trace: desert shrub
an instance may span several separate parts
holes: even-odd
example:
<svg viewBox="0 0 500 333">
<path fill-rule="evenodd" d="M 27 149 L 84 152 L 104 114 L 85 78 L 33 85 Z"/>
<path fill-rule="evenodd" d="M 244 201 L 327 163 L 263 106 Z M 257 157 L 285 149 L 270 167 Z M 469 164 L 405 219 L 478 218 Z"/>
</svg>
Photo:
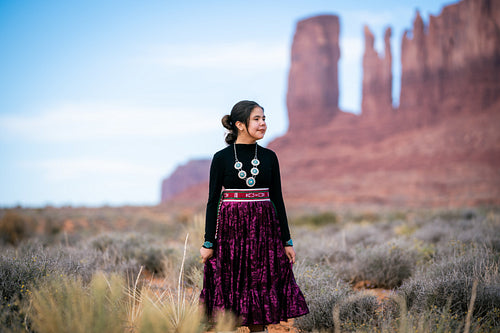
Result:
<svg viewBox="0 0 500 333">
<path fill-rule="evenodd" d="M 101 270 L 111 272 L 136 274 L 139 264 L 131 262 L 110 263 L 107 257 L 97 251 L 88 248 L 54 247 L 47 248 L 36 242 L 30 241 L 21 244 L 16 248 L 4 248 L 0 256 L 0 304 L 2 316 L 0 318 L 0 327 L 17 327 L 24 321 L 23 316 L 22 304 L 36 287 L 44 280 L 63 275 L 77 277 L 85 283 L 89 283 L 96 271 Z"/>
<path fill-rule="evenodd" d="M 379 244 L 389 241 L 394 238 L 394 229 L 390 222 L 380 222 L 375 224 L 349 224 L 344 227 L 345 228 L 339 232 L 344 234 L 345 242 L 348 248 L 373 246 Z"/>
<path fill-rule="evenodd" d="M 416 333 L 447 332 L 465 332 L 465 325 L 469 325 L 469 332 L 494 332 L 495 328 L 491 323 L 483 320 L 468 321 L 461 318 L 454 314 L 450 311 L 450 302 L 443 308 L 434 307 L 425 311 L 407 311 L 406 303 L 401 296 L 392 297 L 387 300 L 391 303 L 392 313 L 386 313 L 378 316 L 379 320 L 366 329 L 360 330 L 363 332 L 393 332 Z M 383 307 L 387 306 L 383 303 Z"/>
<path fill-rule="evenodd" d="M 352 214 L 347 215 L 347 218 L 351 221 L 357 223 L 371 223 L 380 221 L 382 219 L 381 215 L 375 212 L 370 211 L 366 211 L 364 212 L 363 212 Z"/>
<path fill-rule="evenodd" d="M 62 219 L 53 217 L 49 217 L 45 219 L 44 228 L 44 233 L 49 236 L 54 236 L 58 234 L 63 230 L 64 222 Z"/>
<path fill-rule="evenodd" d="M 321 264 L 345 266 L 349 264 L 354 258 L 356 254 L 356 247 L 362 247 L 373 246 L 393 239 L 395 235 L 392 227 L 390 223 L 382 222 L 375 224 L 366 224 L 362 225 L 349 223 L 340 227 L 335 225 L 330 225 L 311 229 L 304 226 L 297 227 L 293 231 L 294 242 L 297 254 L 302 258 L 306 258 L 314 264 Z"/>
<path fill-rule="evenodd" d="M 110 261 L 114 262 L 115 264 L 134 261 L 140 266 L 142 266 L 151 273 L 162 276 L 165 272 L 164 261 L 168 255 L 174 254 L 174 250 L 156 244 L 158 241 L 152 237 L 134 233 L 128 234 L 105 234 L 97 236 L 89 241 L 90 247 L 102 252 L 109 257 Z"/>
<path fill-rule="evenodd" d="M 321 330 L 330 330 L 334 327 L 334 323 L 332 311 L 336 304 L 354 293 L 348 284 L 339 279 L 330 267 L 317 265 L 313 266 L 308 266 L 303 263 L 297 263 L 294 267 L 296 280 L 304 295 L 310 311 L 310 313 L 302 317 L 296 318 L 295 323 L 297 327 L 304 331 Z"/>
<path fill-rule="evenodd" d="M 35 222 L 30 218 L 20 214 L 14 211 L 9 210 L 4 214 L 0 220 L 0 241 L 7 244 L 16 245 L 24 239 L 30 237 L 34 232 Z"/>
<path fill-rule="evenodd" d="M 410 215 L 411 215 L 409 212 L 400 210 L 394 210 L 389 212 L 385 215 L 385 219 L 389 220 L 390 221 L 406 221 L 408 220 Z"/>
<path fill-rule="evenodd" d="M 16 298 L 22 298 L 21 289 L 25 289 L 34 285 L 44 277 L 59 274 L 67 274 L 81 277 L 88 280 L 99 266 L 99 256 L 90 251 L 67 248 L 45 248 L 35 242 L 22 243 L 17 249 L 4 249 L 4 251 L 0 256 L 0 292 L 2 295 L 2 300 Z"/>
<path fill-rule="evenodd" d="M 496 214 L 491 212 L 484 216 L 478 216 L 477 218 L 470 220 L 462 220 L 456 227 L 458 231 L 457 233 L 456 240 L 466 243 L 472 243 L 483 244 L 488 247 L 497 252 L 500 252 L 500 214 Z"/>
<path fill-rule="evenodd" d="M 428 223 L 424 225 L 419 229 L 415 231 L 413 235 L 414 237 L 427 243 L 436 244 L 443 242 L 445 243 L 449 241 L 451 236 L 452 238 L 455 234 L 455 230 L 452 225 L 450 225 L 444 221 L 434 221 L 434 223 Z"/>
<path fill-rule="evenodd" d="M 44 277 L 53 273 L 55 269 L 55 264 L 52 259 L 46 257 L 42 254 L 17 257 L 14 251 L 5 251 L 0 257 L 0 321 L 0 327 L 3 329 L 15 330 L 23 327 L 24 315 L 22 309 L 22 304 L 31 292 L 31 288 Z"/>
<path fill-rule="evenodd" d="M 361 293 L 357 293 L 343 299 L 333 308 L 334 313 L 333 316 L 336 316 L 335 312 L 337 312 L 339 321 L 338 325 L 345 331 L 354 331 L 365 328 L 370 327 L 376 323 L 377 319 L 377 312 L 379 305 L 376 296 Z"/>
<path fill-rule="evenodd" d="M 164 274 L 164 261 L 167 253 L 165 249 L 157 246 L 150 246 L 148 247 L 144 247 L 138 255 L 138 259 L 139 263 L 145 267 L 145 269 L 154 274 L 158 274 L 160 275 Z"/>
<path fill-rule="evenodd" d="M 294 246 L 298 255 L 302 258 L 306 259 L 309 264 L 329 265 L 335 263 L 347 261 L 352 259 L 351 253 L 350 249 L 346 246 L 345 238 L 341 232 L 337 232 L 337 228 L 333 226 L 327 226 L 317 229 L 311 229 L 304 226 L 294 228 Z"/>
<path fill-rule="evenodd" d="M 443 247 L 448 247 L 449 241 L 458 240 L 463 243 L 472 244 L 472 243 L 483 244 L 495 251 L 500 251 L 500 216 L 492 212 L 485 215 L 477 213 L 470 213 L 458 211 L 456 212 L 451 211 L 444 216 L 431 216 L 426 220 L 420 219 L 411 227 L 418 227 L 412 236 L 422 241 Z"/>
<path fill-rule="evenodd" d="M 410 310 L 421 312 L 436 308 L 443 309 L 449 304 L 449 312 L 461 318 L 467 314 L 473 282 L 478 280 L 477 294 L 474 307 L 474 317 L 493 318 L 496 313 L 498 317 L 498 304 L 500 304 L 500 278 L 498 253 L 494 253 L 488 248 L 456 243 L 451 245 L 449 250 L 438 254 L 431 265 L 422 268 L 399 288 L 399 291 L 405 298 Z M 500 325 L 499 317 L 492 321 L 494 325 Z"/>
<path fill-rule="evenodd" d="M 364 281 L 369 281 L 370 287 L 393 288 L 400 286 L 403 281 L 411 276 L 416 262 L 416 255 L 413 251 L 393 243 L 386 243 L 368 248 L 359 248 L 353 262 L 344 269 L 342 276 L 353 283 Z"/>
<path fill-rule="evenodd" d="M 298 225 L 303 225 L 322 226 L 332 224 L 336 224 L 340 221 L 338 215 L 333 212 L 321 212 L 323 213 L 312 214 L 300 216 L 295 218 L 291 220 L 291 224 Z"/>
<path fill-rule="evenodd" d="M 2 297 L 0 302 L 10 301 L 16 298 L 23 298 L 28 289 L 31 284 L 45 276 L 52 274 L 55 270 L 55 263 L 52 258 L 48 258 L 41 253 L 18 257 L 16 255 L 14 251 L 8 251 L 0 256 L 0 293 Z"/>
<path fill-rule="evenodd" d="M 31 318 L 32 325 L 35 331 L 42 333 L 77 332 L 123 332 L 126 319 L 125 295 L 123 278 L 114 275 L 107 277 L 101 274 L 96 274 L 88 285 L 84 284 L 80 279 L 64 276 L 50 279 L 33 290 Z"/>
<path fill-rule="evenodd" d="M 442 210 L 434 212 L 434 217 L 447 221 L 449 221 L 464 220 L 462 219 L 469 220 L 474 219 L 477 215 L 476 211 L 472 209 L 454 209 L 452 210 Z"/>
<path fill-rule="evenodd" d="M 394 226 L 394 233 L 399 236 L 410 236 L 414 234 L 414 233 L 417 229 L 417 227 L 408 223 L 403 223 Z"/>
</svg>

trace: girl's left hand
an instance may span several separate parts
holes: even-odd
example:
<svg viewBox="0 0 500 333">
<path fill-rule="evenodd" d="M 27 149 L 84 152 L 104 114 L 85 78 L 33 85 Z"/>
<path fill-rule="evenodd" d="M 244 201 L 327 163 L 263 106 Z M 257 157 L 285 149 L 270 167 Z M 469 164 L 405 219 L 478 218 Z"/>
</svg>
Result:
<svg viewBox="0 0 500 333">
<path fill-rule="evenodd" d="M 200 252 L 202 259 L 202 263 L 206 263 L 206 261 L 212 257 L 214 253 L 214 251 L 213 249 L 209 249 L 202 247 L 200 248 Z"/>
<path fill-rule="evenodd" d="M 292 246 L 286 246 L 285 248 L 285 252 L 290 262 L 294 264 L 295 263 L 295 259 L 296 255 L 294 250 Z"/>
</svg>

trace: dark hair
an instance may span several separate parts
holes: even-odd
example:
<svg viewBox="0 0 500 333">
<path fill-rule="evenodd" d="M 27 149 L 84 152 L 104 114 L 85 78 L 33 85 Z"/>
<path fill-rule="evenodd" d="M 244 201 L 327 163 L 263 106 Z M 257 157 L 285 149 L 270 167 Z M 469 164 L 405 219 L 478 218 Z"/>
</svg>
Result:
<svg viewBox="0 0 500 333">
<path fill-rule="evenodd" d="M 255 107 L 263 108 L 257 103 L 253 101 L 244 100 L 235 104 L 232 109 L 230 115 L 225 115 L 222 119 L 222 124 L 228 131 L 225 137 L 226 144 L 231 144 L 235 142 L 237 138 L 238 134 L 238 129 L 235 124 L 238 121 L 243 122 L 247 128 L 251 113 Z"/>
</svg>

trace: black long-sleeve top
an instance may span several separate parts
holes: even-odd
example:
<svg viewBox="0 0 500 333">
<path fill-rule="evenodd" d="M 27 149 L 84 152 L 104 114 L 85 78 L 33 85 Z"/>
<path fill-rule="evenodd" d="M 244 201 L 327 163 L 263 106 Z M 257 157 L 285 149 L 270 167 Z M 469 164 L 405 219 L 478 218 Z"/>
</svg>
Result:
<svg viewBox="0 0 500 333">
<path fill-rule="evenodd" d="M 232 144 L 214 154 L 211 164 L 209 184 L 209 194 L 206 211 L 205 241 L 215 242 L 215 238 L 218 207 L 222 186 L 226 189 L 249 189 L 245 180 L 238 177 L 238 171 L 234 168 L 235 160 L 233 144 Z M 259 173 L 255 178 L 257 183 L 251 188 L 269 188 L 270 199 L 275 206 L 280 226 L 281 234 L 281 238 L 284 243 L 290 240 L 290 233 L 282 194 L 279 164 L 276 154 L 271 150 L 257 145 L 257 157 L 260 162 L 259 168 Z M 255 144 L 236 144 L 236 148 L 238 160 L 243 163 L 243 169 L 250 176 L 251 162 L 255 155 Z"/>
</svg>

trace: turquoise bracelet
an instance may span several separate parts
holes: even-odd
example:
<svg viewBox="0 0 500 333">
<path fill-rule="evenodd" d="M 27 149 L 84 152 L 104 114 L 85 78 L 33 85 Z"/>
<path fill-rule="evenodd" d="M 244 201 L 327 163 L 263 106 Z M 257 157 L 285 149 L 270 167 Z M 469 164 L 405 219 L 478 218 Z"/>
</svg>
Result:
<svg viewBox="0 0 500 333">
<path fill-rule="evenodd" d="M 290 240 L 288 240 L 285 244 L 285 246 L 293 246 L 293 242 L 291 238 Z"/>
<path fill-rule="evenodd" d="M 205 241 L 202 246 L 203 247 L 209 249 L 211 249 L 213 247 L 213 243 L 209 241 Z"/>
</svg>

